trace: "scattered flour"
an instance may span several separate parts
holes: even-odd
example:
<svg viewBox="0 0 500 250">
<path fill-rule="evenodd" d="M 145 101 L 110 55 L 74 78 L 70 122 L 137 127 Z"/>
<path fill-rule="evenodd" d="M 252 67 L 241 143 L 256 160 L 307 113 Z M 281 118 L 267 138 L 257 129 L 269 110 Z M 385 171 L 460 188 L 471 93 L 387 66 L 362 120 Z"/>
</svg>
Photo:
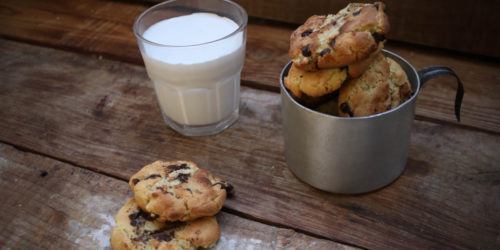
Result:
<svg viewBox="0 0 500 250">
<path fill-rule="evenodd" d="M 71 231 L 67 233 L 68 238 L 77 237 L 74 242 L 79 245 L 79 248 L 92 249 L 110 249 L 110 239 L 111 229 L 115 226 L 114 217 L 119 208 L 116 207 L 116 203 L 112 201 L 113 197 L 101 196 L 90 196 L 81 203 L 86 205 L 85 211 L 92 211 L 92 213 L 84 217 L 79 221 L 71 220 L 68 221 L 68 227 Z"/>
</svg>

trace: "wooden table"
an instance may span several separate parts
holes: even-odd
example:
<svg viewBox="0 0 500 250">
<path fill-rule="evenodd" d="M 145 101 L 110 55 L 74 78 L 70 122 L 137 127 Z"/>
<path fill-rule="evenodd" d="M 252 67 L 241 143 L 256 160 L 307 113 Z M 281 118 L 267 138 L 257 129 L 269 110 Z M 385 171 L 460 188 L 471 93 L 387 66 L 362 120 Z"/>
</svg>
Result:
<svg viewBox="0 0 500 250">
<path fill-rule="evenodd" d="M 167 127 L 162 120 L 152 85 L 148 79 L 131 29 L 134 19 L 148 7 L 144 2 L 83 0 L 67 1 L 5 0 L 0 3 L 0 163 L 0 246 L 7 249 L 109 249 L 109 236 L 115 214 L 132 194 L 126 180 L 144 165 L 156 160 L 191 159 L 235 185 L 236 194 L 226 202 L 218 217 L 223 234 L 215 249 L 338 249 L 359 248 L 382 249 L 394 248 L 405 249 L 455 248 L 498 249 L 500 244 L 500 62 L 496 59 L 442 51 L 389 41 L 386 47 L 404 57 L 417 68 L 437 64 L 452 67 L 463 80 L 466 92 L 462 108 L 462 123 L 454 121 L 453 105 L 456 83 L 452 77 L 443 77 L 429 81 L 419 95 L 407 166 L 401 177 L 384 189 L 361 195 L 338 195 L 317 190 L 298 180 L 287 168 L 284 157 L 278 77 L 281 69 L 289 59 L 287 53 L 289 36 L 294 27 L 253 20 L 249 23 L 246 59 L 242 77 L 240 117 L 237 123 L 219 135 L 204 137 L 183 137 Z"/>
</svg>

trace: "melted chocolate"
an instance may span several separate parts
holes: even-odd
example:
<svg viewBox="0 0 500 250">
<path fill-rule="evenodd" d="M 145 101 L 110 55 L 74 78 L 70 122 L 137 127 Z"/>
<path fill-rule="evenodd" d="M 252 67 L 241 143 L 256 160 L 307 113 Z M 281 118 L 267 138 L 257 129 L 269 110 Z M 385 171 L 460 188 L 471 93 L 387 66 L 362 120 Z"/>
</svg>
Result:
<svg viewBox="0 0 500 250">
<path fill-rule="evenodd" d="M 312 29 L 309 29 L 301 33 L 301 37 L 305 37 L 310 35 L 313 31 Z"/>
<path fill-rule="evenodd" d="M 182 183 L 186 183 L 190 177 L 190 174 L 184 174 L 180 173 L 176 178 L 178 180 Z"/>
<path fill-rule="evenodd" d="M 327 49 L 329 48 L 325 49 L 320 52 L 320 56 L 325 56 L 323 55 L 327 54 L 331 52 L 331 49 Z"/>
<path fill-rule="evenodd" d="M 335 45 L 335 39 L 336 38 L 332 39 L 331 43 L 330 41 L 330 45 L 333 49 Z"/>
<path fill-rule="evenodd" d="M 174 231 L 169 232 L 165 232 L 161 230 L 159 230 L 154 232 L 150 235 L 150 236 L 155 239 L 159 241 L 164 241 L 168 242 L 171 241 L 174 237 Z"/>
<path fill-rule="evenodd" d="M 352 112 L 351 108 L 348 103 L 345 102 L 340 104 L 340 108 L 341 112 L 346 113 L 351 117 L 355 116 L 354 115 L 353 110 Z"/>
<path fill-rule="evenodd" d="M 145 221 L 152 221 L 158 218 L 159 216 L 153 213 L 147 213 L 139 209 L 139 211 L 135 213 L 129 215 L 130 223 L 132 226 L 137 227 L 144 225 Z"/>
<path fill-rule="evenodd" d="M 219 185 L 221 186 L 221 189 L 225 189 L 227 194 L 232 194 L 232 192 L 234 188 L 231 184 L 219 182 L 216 183 L 212 186 Z"/>
<path fill-rule="evenodd" d="M 136 178 L 135 177 L 132 181 L 135 186 L 138 182 L 140 182 L 140 180 Z"/>
<path fill-rule="evenodd" d="M 303 56 L 307 57 L 311 56 L 311 51 L 309 49 L 310 44 L 309 46 L 309 44 L 307 45 L 306 46 L 302 48 L 302 52 Z"/>
<path fill-rule="evenodd" d="M 191 169 L 187 166 L 188 165 L 184 163 L 180 165 L 170 165 L 166 167 L 166 168 L 170 170 L 175 171 L 183 169 Z"/>
<path fill-rule="evenodd" d="M 374 32 L 372 35 L 372 36 L 377 43 L 385 40 L 386 38 L 384 37 L 386 36 L 377 32 Z"/>
<path fill-rule="evenodd" d="M 157 174 L 152 174 L 154 175 L 151 175 L 143 179 L 144 180 L 156 178 L 161 178 L 161 175 Z M 133 184 L 135 185 L 142 180 L 135 178 L 132 181 Z"/>
</svg>

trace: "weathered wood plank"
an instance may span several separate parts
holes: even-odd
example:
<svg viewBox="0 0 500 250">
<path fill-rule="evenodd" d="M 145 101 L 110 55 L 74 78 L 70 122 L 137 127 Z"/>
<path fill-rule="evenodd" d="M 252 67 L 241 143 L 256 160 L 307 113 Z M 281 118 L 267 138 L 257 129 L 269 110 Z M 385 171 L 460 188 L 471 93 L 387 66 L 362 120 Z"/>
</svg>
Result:
<svg viewBox="0 0 500 250">
<path fill-rule="evenodd" d="M 0 142 L 0 196 L 4 197 L 0 207 L 0 219 L 2 226 L 0 233 L 0 245 L 6 249 L 110 249 L 109 240 L 111 229 L 114 225 L 114 216 L 119 209 L 133 194 L 127 182 L 102 175 L 52 159 L 31 153 L 21 151 Z M 220 240 L 213 249 L 281 249 L 285 248 L 304 249 L 309 246 L 314 246 L 313 249 L 353 249 L 352 247 L 298 233 L 289 229 L 280 229 L 223 212 L 216 216 L 223 231 Z"/>
<path fill-rule="evenodd" d="M 395 40 L 424 45 L 461 51 L 489 56 L 500 57 L 500 50 L 498 45 L 500 41 L 500 36 L 489 35 L 500 33 L 500 29 L 496 24 L 496 12 L 500 7 L 500 2 L 493 0 L 479 2 L 459 0 L 443 0 L 439 1 L 427 0 L 408 0 L 404 1 L 386 0 L 387 12 L 391 19 L 391 31 L 389 38 Z M 299 24 L 303 23 L 309 16 L 316 14 L 328 14 L 335 13 L 353 1 L 347 0 L 317 0 L 313 1 L 303 0 L 235 0 L 244 7 L 251 16 Z M 375 2 L 373 1 L 358 1 L 362 2 Z M 160 2 L 162 0 L 154 0 Z"/>
<path fill-rule="evenodd" d="M 58 1 L 8 0 L 0 3 L 0 21 L 3 25 L 0 35 L 13 39 L 84 52 L 143 65 L 132 29 L 135 18 L 147 7 L 127 2 L 88 0 L 90 1 Z M 457 56 L 432 50 L 399 45 L 389 42 L 387 48 L 398 52 L 418 68 L 437 64 L 448 66 L 455 69 L 464 82 L 466 91 L 463 108 L 462 124 L 485 130 L 500 133 L 500 99 L 496 96 L 500 91 L 500 63 L 484 61 L 463 56 Z M 247 49 L 245 65 L 242 74 L 243 85 L 276 91 L 279 90 L 279 73 L 289 59 L 288 54 L 289 38 L 292 28 L 270 26 L 251 22 L 248 27 Z M 453 107 L 455 83 L 445 77 L 434 80 L 421 94 L 417 110 L 417 115 L 424 118 L 454 122 Z"/>
<path fill-rule="evenodd" d="M 191 159 L 233 183 L 238 191 L 234 198 L 225 203 L 227 208 L 255 219 L 304 231 L 338 241 L 369 248 L 428 248 L 437 247 L 466 248 L 486 248 L 500 245 L 497 227 L 500 223 L 499 209 L 500 185 L 499 153 L 500 143 L 498 135 L 419 121 L 415 122 L 407 168 L 403 175 L 389 187 L 370 194 L 354 196 L 335 195 L 316 190 L 296 179 L 286 167 L 284 159 L 279 95 L 269 92 L 242 88 L 241 116 L 238 122 L 221 134 L 207 137 L 183 137 L 170 130 L 163 122 L 150 85 L 143 67 L 93 58 L 66 52 L 3 41 L 1 45 L 0 76 L 0 140 L 88 168 L 126 179 L 143 165 L 158 159 Z"/>
<path fill-rule="evenodd" d="M 74 50 L 94 53 L 109 58 L 117 58 L 121 60 L 143 65 L 141 56 L 132 30 L 132 26 L 135 19 L 147 6 L 124 2 L 91 0 L 87 1 L 34 1 L 30 0 L 16 1 L 9 0 L 0 4 L 0 22 L 4 24 L 0 31 L 0 35 L 13 39 L 32 42 Z M 278 86 L 276 80 L 282 66 L 289 60 L 286 52 L 288 45 L 288 40 L 291 30 L 287 29 L 275 29 L 256 24 L 248 24 L 247 51 L 245 65 L 241 78 L 249 85 L 258 85 L 262 87 Z M 259 72 L 258 76 L 254 72 Z"/>
</svg>

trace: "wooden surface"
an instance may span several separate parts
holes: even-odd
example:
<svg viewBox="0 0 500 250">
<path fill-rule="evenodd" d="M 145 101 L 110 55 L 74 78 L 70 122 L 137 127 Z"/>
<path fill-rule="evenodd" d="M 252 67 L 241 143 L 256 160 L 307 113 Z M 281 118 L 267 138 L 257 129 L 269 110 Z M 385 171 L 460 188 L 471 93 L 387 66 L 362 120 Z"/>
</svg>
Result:
<svg viewBox="0 0 500 250">
<path fill-rule="evenodd" d="M 392 185 L 375 193 L 357 196 L 340 196 L 318 191 L 297 180 L 284 164 L 279 95 L 271 92 L 242 88 L 241 119 L 225 132 L 216 136 L 195 138 L 182 137 L 166 127 L 161 118 L 154 94 L 143 67 L 6 41 L 2 41 L 0 66 L 2 73 L 0 116 L 5 118 L 0 127 L 0 140 L 24 149 L 30 150 L 95 171 L 126 180 L 143 165 L 156 159 L 193 159 L 219 176 L 231 181 L 237 190 L 237 195 L 226 202 L 226 209 L 262 222 L 307 232 L 337 241 L 368 248 L 405 247 L 408 241 L 418 248 L 445 245 L 452 247 L 490 246 L 497 243 L 498 199 L 500 194 L 497 150 L 500 146 L 497 135 L 421 121 L 415 122 L 408 164 L 405 173 Z M 477 197 L 471 204 L 470 196 Z M 475 145 L 475 150 L 470 150 L 470 145 Z M 391 242 L 379 241 L 389 238 Z M 446 231 L 449 227 L 457 230 Z"/>
<path fill-rule="evenodd" d="M 9 225 L 0 232 L 0 242 L 3 249 L 110 249 L 109 238 L 114 223 L 114 216 L 120 208 L 133 194 L 127 182 L 123 181 L 32 153 L 19 150 L 13 147 L 0 143 L 0 166 L 1 172 L 0 185 L 3 201 L 0 205 L 0 219 L 3 225 Z M 354 249 L 331 241 L 311 237 L 291 230 L 278 228 L 242 218 L 221 211 L 216 217 L 222 229 L 221 237 L 215 249 L 284 249 L 290 247 L 305 249 L 312 246 L 318 249 Z"/>
<path fill-rule="evenodd" d="M 236 195 L 227 201 L 218 219 L 223 228 L 223 235 L 216 249 L 324 249 L 357 247 L 375 249 L 401 248 L 408 249 L 451 248 L 496 249 L 500 247 L 500 164 L 500 114 L 498 62 L 445 53 L 436 50 L 394 43 L 387 46 L 407 59 L 417 68 L 440 63 L 454 68 L 462 78 L 466 87 L 461 124 L 453 120 L 454 81 L 446 77 L 433 80 L 426 84 L 419 97 L 407 166 L 402 176 L 386 188 L 364 195 L 336 195 L 316 190 L 298 180 L 288 169 L 284 160 L 280 102 L 277 85 L 279 71 L 288 60 L 287 51 L 290 27 L 271 26 L 264 22 L 252 22 L 248 28 L 248 42 L 241 94 L 240 120 L 223 133 L 207 137 L 183 137 L 168 128 L 162 120 L 152 86 L 148 79 L 131 31 L 131 22 L 146 6 L 129 2 L 73 1 L 48 2 L 26 1 L 2 1 L 0 15 L 2 23 L 0 46 L 0 194 L 6 199 L 0 206 L 0 245 L 12 248 L 106 248 L 113 216 L 131 195 L 126 183 L 129 177 L 144 165 L 157 159 L 191 159 L 235 185 Z"/>
<path fill-rule="evenodd" d="M 147 6 L 124 2 L 89 0 L 85 1 L 63 1 L 7 0 L 0 4 L 4 10 L 0 12 L 0 21 L 3 25 L 0 34 L 6 38 L 79 52 L 141 65 L 142 61 L 132 30 L 132 25 L 135 19 Z M 389 41 L 386 48 L 399 54 L 405 58 L 417 69 L 433 65 L 445 65 L 455 70 L 464 83 L 466 93 L 462 107 L 462 122 L 458 125 L 500 133 L 500 124 L 497 119 L 500 115 L 500 99 L 496 93 L 500 93 L 500 62 L 453 54 L 433 49 L 427 49 L 415 46 L 408 46 Z M 289 38 L 292 28 L 272 26 L 257 22 L 248 24 L 247 50 L 245 64 L 242 75 L 242 85 L 279 92 L 279 75 L 283 67 L 289 60 L 288 54 Z M 456 84 L 451 77 L 440 77 L 429 82 L 420 95 L 416 113 L 419 119 L 442 120 L 455 124 L 453 108 Z"/>
</svg>

